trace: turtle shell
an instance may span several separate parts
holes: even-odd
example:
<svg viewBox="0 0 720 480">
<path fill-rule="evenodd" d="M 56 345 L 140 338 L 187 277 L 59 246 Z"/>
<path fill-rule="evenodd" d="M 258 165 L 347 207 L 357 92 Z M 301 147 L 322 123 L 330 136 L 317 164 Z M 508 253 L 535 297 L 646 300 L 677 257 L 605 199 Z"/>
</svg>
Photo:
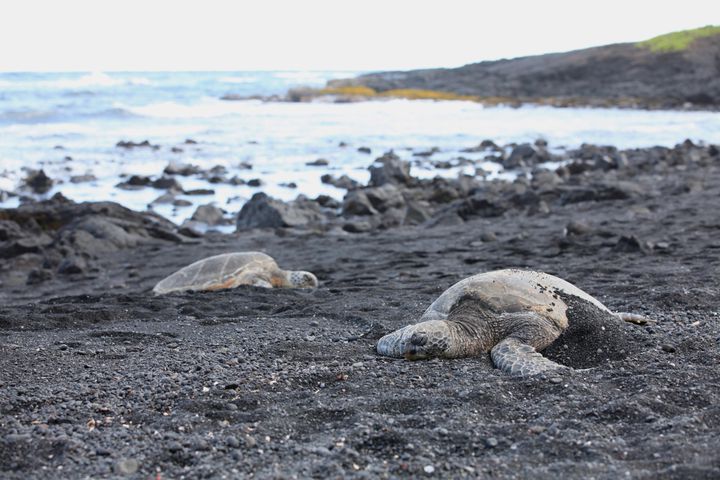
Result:
<svg viewBox="0 0 720 480">
<path fill-rule="evenodd" d="M 183 291 L 216 290 L 252 284 L 259 278 L 270 283 L 273 276 L 281 271 L 273 258 L 261 252 L 237 252 L 217 255 L 200 260 L 179 270 L 161 281 L 153 289 L 154 294 L 163 294 L 175 291 Z"/>
<path fill-rule="evenodd" d="M 462 299 L 473 298 L 483 301 L 499 312 L 512 312 L 526 310 L 532 310 L 552 320 L 560 327 L 564 329 L 568 324 L 566 313 L 568 307 L 563 299 L 563 295 L 571 295 L 584 300 L 609 313 L 611 311 L 595 298 L 565 280 L 542 272 L 512 269 L 506 269 L 478 274 L 462 280 L 449 288 L 426 310 L 422 320 L 443 319 Z"/>
</svg>

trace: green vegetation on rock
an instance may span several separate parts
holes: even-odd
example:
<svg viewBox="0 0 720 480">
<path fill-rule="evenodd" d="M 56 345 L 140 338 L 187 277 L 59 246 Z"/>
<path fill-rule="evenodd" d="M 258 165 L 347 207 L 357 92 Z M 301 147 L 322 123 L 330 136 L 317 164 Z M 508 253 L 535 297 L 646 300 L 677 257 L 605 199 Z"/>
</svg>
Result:
<svg viewBox="0 0 720 480">
<path fill-rule="evenodd" d="M 666 52 L 681 51 L 687 49 L 696 39 L 709 36 L 720 35 L 720 26 L 713 26 L 709 25 L 700 28 L 669 33 L 662 35 L 637 43 L 637 47 L 647 48 L 654 52 Z"/>
</svg>

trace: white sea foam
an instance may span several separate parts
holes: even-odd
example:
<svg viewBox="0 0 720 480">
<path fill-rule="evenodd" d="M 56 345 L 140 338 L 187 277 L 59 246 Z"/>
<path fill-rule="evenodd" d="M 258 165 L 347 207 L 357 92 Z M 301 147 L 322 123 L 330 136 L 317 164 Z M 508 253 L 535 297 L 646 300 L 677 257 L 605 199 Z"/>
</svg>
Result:
<svg viewBox="0 0 720 480">
<path fill-rule="evenodd" d="M 250 84 L 258 81 L 257 77 L 252 76 L 250 77 L 222 77 L 217 80 L 222 83 L 239 84 Z"/>
<path fill-rule="evenodd" d="M 143 77 L 119 78 L 103 72 L 90 72 L 77 77 L 64 76 L 56 79 L 29 79 L 20 77 L 16 80 L 12 80 L 4 79 L 0 80 L 0 88 L 15 89 L 33 89 L 40 91 L 43 89 L 54 90 L 78 90 L 98 88 L 106 88 L 122 86 L 145 86 L 153 84 L 150 79 Z"/>
<path fill-rule="evenodd" d="M 244 102 L 230 102 L 212 98 L 205 98 L 200 101 L 191 105 L 175 102 L 163 102 L 134 107 L 130 106 L 121 106 L 124 110 L 137 115 L 155 118 L 174 119 L 190 119 L 194 118 L 203 119 L 213 118 L 241 112 L 244 110 Z M 252 102 L 259 103 L 259 101 L 248 100 L 247 102 Z"/>
</svg>

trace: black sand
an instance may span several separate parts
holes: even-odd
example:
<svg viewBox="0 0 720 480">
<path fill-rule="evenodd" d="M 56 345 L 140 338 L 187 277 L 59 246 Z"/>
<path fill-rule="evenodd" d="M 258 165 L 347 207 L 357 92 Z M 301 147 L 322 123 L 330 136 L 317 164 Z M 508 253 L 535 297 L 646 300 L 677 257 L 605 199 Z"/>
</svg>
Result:
<svg viewBox="0 0 720 480">
<path fill-rule="evenodd" d="M 689 164 L 666 173 L 632 172 L 634 181 L 655 185 L 662 194 L 551 206 L 549 213 L 507 212 L 498 218 L 469 218 L 464 224 L 450 227 L 404 227 L 359 234 L 261 230 L 230 235 L 208 235 L 194 243 L 146 243 L 108 253 L 91 275 L 59 276 L 27 286 L 0 288 L 0 474 L 4 478 L 269 478 L 416 477 L 467 478 L 720 478 L 720 175 L 720 160 L 704 165 Z M 579 369 L 540 378 L 516 379 L 493 369 L 489 358 L 410 362 L 379 357 L 372 348 L 381 335 L 414 321 L 444 289 L 472 273 L 506 267 L 532 268 L 558 275 L 595 296 L 613 310 L 643 313 L 659 322 L 651 326 L 624 325 L 601 336 L 574 329 L 546 351 L 547 356 Z M 243 288 L 232 291 L 152 297 L 149 289 L 164 276 L 201 257 L 236 250 L 263 250 L 277 259 L 281 267 L 314 271 L 322 283 L 316 292 Z M 587 223 L 590 232 L 566 236 L 562 232 L 571 220 Z"/>
</svg>

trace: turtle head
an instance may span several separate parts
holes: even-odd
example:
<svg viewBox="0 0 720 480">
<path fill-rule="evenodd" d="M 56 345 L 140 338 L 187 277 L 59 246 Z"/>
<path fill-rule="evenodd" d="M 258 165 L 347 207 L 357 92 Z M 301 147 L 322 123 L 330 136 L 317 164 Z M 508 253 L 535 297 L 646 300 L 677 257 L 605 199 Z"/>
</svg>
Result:
<svg viewBox="0 0 720 480">
<path fill-rule="evenodd" d="M 291 288 L 318 288 L 318 281 L 315 275 L 309 272 L 303 271 L 290 271 L 287 276 L 290 289 Z"/>
<path fill-rule="evenodd" d="M 440 357 L 445 357 L 449 346 L 447 337 L 440 336 L 429 332 L 421 331 L 416 331 L 411 337 L 405 349 L 404 356 L 406 360 L 419 360 Z"/>
</svg>

